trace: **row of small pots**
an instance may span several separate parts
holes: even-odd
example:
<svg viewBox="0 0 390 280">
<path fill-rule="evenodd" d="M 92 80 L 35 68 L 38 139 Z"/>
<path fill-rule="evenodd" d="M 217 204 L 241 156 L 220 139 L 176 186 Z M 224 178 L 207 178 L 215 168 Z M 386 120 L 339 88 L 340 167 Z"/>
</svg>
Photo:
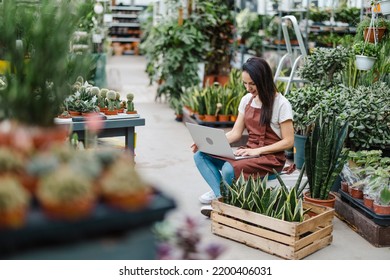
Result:
<svg viewBox="0 0 390 280">
<path fill-rule="evenodd" d="M 346 182 L 341 182 L 341 190 L 348 194 L 352 197 L 356 199 L 362 199 L 363 201 L 364 206 L 371 210 L 373 210 L 376 214 L 381 215 L 390 215 L 390 205 L 381 205 L 375 202 L 375 199 L 363 193 L 363 190 L 360 189 L 356 187 L 353 187 Z"/>
</svg>

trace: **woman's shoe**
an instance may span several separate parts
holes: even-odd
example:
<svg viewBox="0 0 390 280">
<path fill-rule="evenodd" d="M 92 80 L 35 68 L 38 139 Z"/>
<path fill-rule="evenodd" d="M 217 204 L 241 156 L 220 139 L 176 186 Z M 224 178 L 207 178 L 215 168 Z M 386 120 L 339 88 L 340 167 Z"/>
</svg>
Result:
<svg viewBox="0 0 390 280">
<path fill-rule="evenodd" d="M 206 206 L 202 206 L 201 209 L 201 214 L 205 215 L 206 217 L 210 217 L 211 215 L 211 211 L 213 210 L 211 206 L 212 205 L 204 205 Z"/>
<path fill-rule="evenodd" d="M 211 201 L 215 199 L 216 199 L 216 197 L 213 191 L 212 190 L 210 191 L 205 193 L 199 197 L 199 201 L 203 204 L 211 204 Z"/>
</svg>

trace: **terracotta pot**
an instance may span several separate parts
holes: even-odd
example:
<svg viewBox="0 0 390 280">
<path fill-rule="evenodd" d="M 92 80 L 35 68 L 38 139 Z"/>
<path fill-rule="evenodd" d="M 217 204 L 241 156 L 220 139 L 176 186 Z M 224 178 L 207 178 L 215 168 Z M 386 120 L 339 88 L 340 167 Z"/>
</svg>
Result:
<svg viewBox="0 0 390 280">
<path fill-rule="evenodd" d="M 224 85 L 228 84 L 229 80 L 229 76 L 227 75 L 218 75 L 217 78 L 216 82 L 217 81 L 221 86 L 225 86 Z"/>
<path fill-rule="evenodd" d="M 8 211 L 0 211 L 0 229 L 19 228 L 25 225 L 27 214 L 27 208 L 18 208 Z"/>
<path fill-rule="evenodd" d="M 345 191 L 343 192 L 348 193 L 348 183 L 344 181 L 341 182 L 341 187 L 342 191 Z"/>
<path fill-rule="evenodd" d="M 310 192 L 308 191 L 304 193 L 304 201 L 305 201 L 329 207 L 334 208 L 336 197 L 331 193 L 329 193 L 328 199 L 324 200 L 312 198 L 310 196 Z"/>
<path fill-rule="evenodd" d="M 117 115 L 118 113 L 118 111 L 116 110 L 111 110 L 113 111 L 108 110 L 104 113 L 107 115 Z"/>
<path fill-rule="evenodd" d="M 204 79 L 203 84 L 204 87 L 208 85 L 210 86 L 213 85 L 213 84 L 216 80 L 216 76 L 214 75 L 205 75 Z"/>
<path fill-rule="evenodd" d="M 375 36 L 377 36 L 377 42 L 380 42 L 385 33 L 386 29 L 386 27 L 379 27 L 377 28 L 365 28 L 364 31 L 364 38 L 365 40 L 368 36 L 368 41 L 372 43 L 376 42 L 375 41 Z"/>
<path fill-rule="evenodd" d="M 35 148 L 40 149 L 44 149 L 49 147 L 54 144 L 59 144 L 65 143 L 66 140 L 69 135 L 69 128 L 66 126 L 55 126 L 53 127 L 49 127 L 45 128 L 43 127 L 39 127 L 33 128 L 32 133 L 32 137 Z"/>
<path fill-rule="evenodd" d="M 69 111 L 69 114 L 72 116 L 80 116 L 81 114 L 81 112 L 75 111 Z"/>
<path fill-rule="evenodd" d="M 205 114 L 204 119 L 203 121 L 208 122 L 216 122 L 217 120 L 216 116 L 214 115 L 206 115 Z"/>
<path fill-rule="evenodd" d="M 150 191 L 146 190 L 147 191 L 141 191 L 133 193 L 125 194 L 111 194 L 103 193 L 103 199 L 107 205 L 111 206 L 112 207 L 121 209 L 126 210 L 136 210 L 141 209 L 147 206 L 152 198 L 152 193 L 151 195 Z"/>
<path fill-rule="evenodd" d="M 198 115 L 198 119 L 203 121 L 205 117 L 205 115 L 199 115 L 198 113 L 197 117 Z"/>
<path fill-rule="evenodd" d="M 237 115 L 231 115 L 230 117 L 230 121 L 235 122 L 237 118 Z"/>
<path fill-rule="evenodd" d="M 223 122 L 228 122 L 230 119 L 230 115 L 218 115 L 218 121 Z"/>
<path fill-rule="evenodd" d="M 126 111 L 126 114 L 137 114 L 137 111 Z"/>
<path fill-rule="evenodd" d="M 40 200 L 41 205 L 44 212 L 47 217 L 52 219 L 65 220 L 77 220 L 85 218 L 91 215 L 95 207 L 96 203 L 95 198 L 91 197 L 87 197 L 89 198 L 82 199 L 75 201 L 71 201 L 64 203 L 60 203 L 58 204 Z"/>
<path fill-rule="evenodd" d="M 363 198 L 363 202 L 366 207 L 370 209 L 374 208 L 373 207 L 374 198 L 372 198 L 366 195 L 364 195 Z"/>
<path fill-rule="evenodd" d="M 363 199 L 363 191 L 360 189 L 355 187 L 351 187 L 350 190 L 350 194 L 353 198 L 362 199 Z"/>
<path fill-rule="evenodd" d="M 383 205 L 377 204 L 375 201 L 373 204 L 373 209 L 376 214 L 381 215 L 390 215 L 390 205 Z"/>
</svg>

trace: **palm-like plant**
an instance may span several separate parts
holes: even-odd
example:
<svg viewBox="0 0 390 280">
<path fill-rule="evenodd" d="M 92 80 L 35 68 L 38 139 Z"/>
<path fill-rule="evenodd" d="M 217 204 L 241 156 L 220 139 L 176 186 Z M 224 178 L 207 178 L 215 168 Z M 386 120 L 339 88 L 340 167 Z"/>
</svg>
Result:
<svg viewBox="0 0 390 280">
<path fill-rule="evenodd" d="M 348 151 L 343 149 L 343 145 L 347 135 L 348 123 L 345 123 L 340 129 L 340 123 L 333 117 L 329 122 L 323 121 L 321 114 L 316 120 L 314 130 L 308 138 L 305 144 L 305 161 L 310 192 L 310 197 L 323 200 L 328 198 L 330 190 L 348 157 Z"/>
</svg>

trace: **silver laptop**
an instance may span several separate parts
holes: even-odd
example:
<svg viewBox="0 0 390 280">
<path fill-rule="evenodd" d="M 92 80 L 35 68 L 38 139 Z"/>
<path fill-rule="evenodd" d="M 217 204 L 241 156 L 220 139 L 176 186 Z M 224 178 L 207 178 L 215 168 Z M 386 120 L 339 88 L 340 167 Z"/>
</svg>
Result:
<svg viewBox="0 0 390 280">
<path fill-rule="evenodd" d="M 189 123 L 187 121 L 186 125 L 192 137 L 194 142 L 197 146 L 200 151 L 206 153 L 227 158 L 232 159 L 238 160 L 248 158 L 257 157 L 259 156 L 234 156 L 234 150 L 230 145 L 226 137 L 225 132 L 223 129 L 214 128 L 195 124 Z"/>
</svg>

